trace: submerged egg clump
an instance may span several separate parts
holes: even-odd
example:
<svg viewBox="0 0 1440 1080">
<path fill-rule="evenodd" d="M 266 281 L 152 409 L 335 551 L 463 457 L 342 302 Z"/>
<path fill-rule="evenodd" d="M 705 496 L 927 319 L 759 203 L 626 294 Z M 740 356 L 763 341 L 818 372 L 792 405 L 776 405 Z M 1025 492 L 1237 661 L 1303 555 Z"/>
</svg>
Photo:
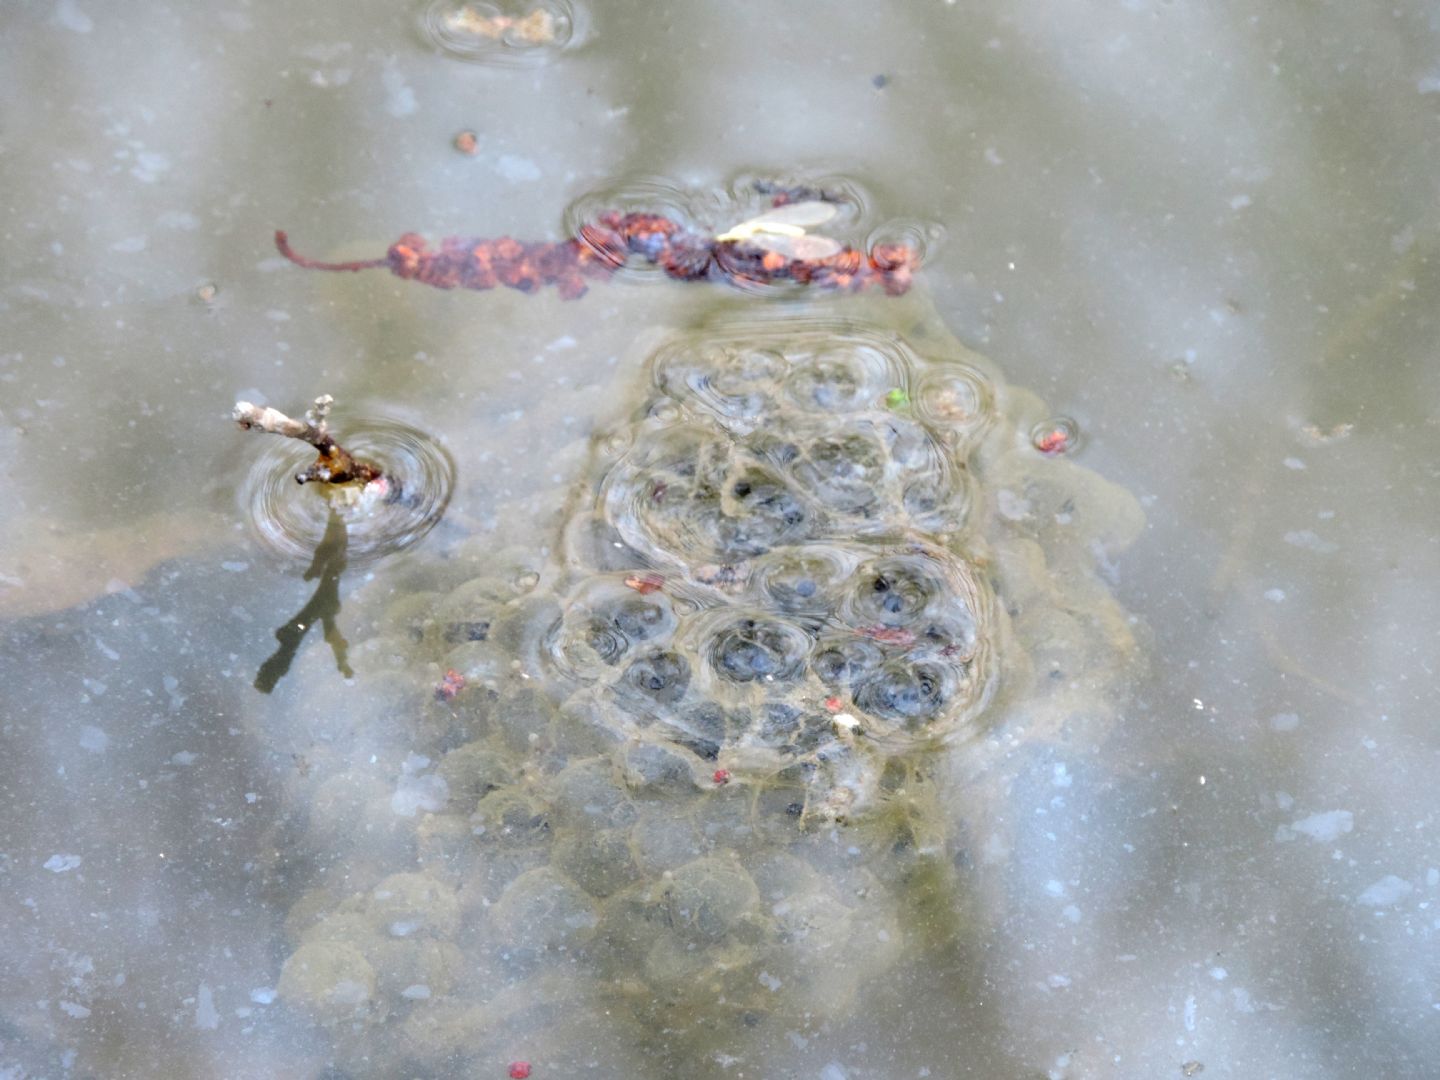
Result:
<svg viewBox="0 0 1440 1080">
<path fill-rule="evenodd" d="M 694 1060 L 845 1016 L 875 981 L 927 946 L 927 909 L 960 865 L 947 842 L 952 806 L 938 807 L 939 764 L 1011 739 L 987 738 L 1002 724 L 1039 739 L 1106 705 L 1107 675 L 1128 651 L 1128 623 L 1092 572 L 1096 553 L 1119 549 L 1139 526 L 1132 499 L 1063 459 L 1035 453 L 1026 435 L 1044 407 L 988 376 L 983 360 L 928 359 L 895 332 L 850 322 L 780 320 L 711 324 L 663 343 L 650 357 L 644 399 L 618 429 L 602 433 L 559 526 L 555 553 L 518 576 L 483 537 L 481 556 L 392 601 L 384 631 L 355 652 L 388 656 L 378 755 L 337 718 L 315 780 L 311 829 L 346 865 L 324 870 L 288 920 L 293 946 L 277 984 L 282 1001 L 338 1032 L 336 1056 L 353 1076 L 484 1074 L 521 1059 L 559 1074 L 626 1074 L 619 1050 L 664 1032 Z M 449 696 L 433 690 L 448 668 L 464 680 Z M 405 695 L 404 664 L 425 669 Z"/>
</svg>

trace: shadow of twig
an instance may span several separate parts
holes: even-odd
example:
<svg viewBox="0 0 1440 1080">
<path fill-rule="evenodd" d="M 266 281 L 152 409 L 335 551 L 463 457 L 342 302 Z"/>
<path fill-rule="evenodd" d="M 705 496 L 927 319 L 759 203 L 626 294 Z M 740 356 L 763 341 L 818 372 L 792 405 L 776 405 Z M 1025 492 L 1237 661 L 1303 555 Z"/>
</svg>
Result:
<svg viewBox="0 0 1440 1080">
<path fill-rule="evenodd" d="M 322 623 L 324 637 L 334 654 L 338 669 L 345 678 L 354 675 L 347 658 L 348 644 L 338 629 L 337 617 L 341 607 L 339 583 L 347 564 L 348 533 L 344 520 L 332 510 L 323 536 L 317 547 L 311 564 L 304 575 L 304 580 L 320 579 L 315 592 L 302 609 L 274 633 L 281 646 L 260 667 L 253 686 L 262 693 L 270 693 L 288 671 L 308 630 L 318 620 Z"/>
</svg>

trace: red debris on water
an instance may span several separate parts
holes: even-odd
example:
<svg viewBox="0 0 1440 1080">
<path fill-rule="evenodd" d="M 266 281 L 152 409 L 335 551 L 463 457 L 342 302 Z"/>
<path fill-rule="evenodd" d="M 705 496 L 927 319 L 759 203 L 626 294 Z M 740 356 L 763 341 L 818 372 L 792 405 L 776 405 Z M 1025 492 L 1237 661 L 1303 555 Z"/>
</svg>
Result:
<svg viewBox="0 0 1440 1080">
<path fill-rule="evenodd" d="M 1073 449 L 1077 441 L 1079 433 L 1075 421 L 1062 417 L 1038 425 L 1031 431 L 1031 442 L 1035 449 L 1048 456 L 1054 456 L 1065 453 Z"/>
<path fill-rule="evenodd" d="M 915 636 L 913 632 L 903 627 L 893 627 L 878 625 L 859 628 L 858 632 L 865 636 L 882 643 L 906 646 L 913 644 L 915 640 Z"/>
<path fill-rule="evenodd" d="M 837 696 L 830 696 L 825 699 L 824 704 L 825 708 L 831 712 L 838 712 L 843 706 L 841 699 Z"/>
<path fill-rule="evenodd" d="M 1046 454 L 1055 454 L 1063 451 L 1068 442 L 1068 435 L 1064 431 L 1058 429 L 1045 433 L 1035 440 L 1035 444 L 1037 449 Z"/>
<path fill-rule="evenodd" d="M 406 232 L 382 258 L 331 263 L 300 256 L 290 246 L 286 231 L 275 232 L 276 249 L 288 260 L 307 269 L 351 272 L 384 267 L 399 277 L 444 289 L 488 290 L 501 285 L 526 292 L 554 284 L 563 299 L 577 299 L 588 290 L 587 280 L 606 279 L 634 258 L 659 267 L 671 278 L 684 281 L 717 280 L 741 286 L 765 286 L 787 281 L 829 291 L 857 292 L 878 287 L 888 295 L 900 295 L 909 290 L 922 254 L 904 243 L 880 243 L 867 251 L 849 246 L 822 258 L 794 258 L 743 239 L 724 240 L 688 229 L 665 215 L 611 210 L 580 226 L 575 237 L 556 242 L 523 242 L 507 236 L 496 238 L 444 238 L 435 249 L 420 235 Z M 786 193 L 776 193 L 771 200 L 775 207 L 792 200 Z"/>
<path fill-rule="evenodd" d="M 727 770 L 722 768 L 714 771 L 712 778 L 715 784 L 721 786 L 728 784 L 731 779 L 731 773 Z"/>
<path fill-rule="evenodd" d="M 435 691 L 435 697 L 437 701 L 452 701 L 466 685 L 466 680 L 464 676 L 454 669 L 448 669 Z"/>
<path fill-rule="evenodd" d="M 513 1080 L 525 1080 L 531 1076 L 532 1069 L 530 1063 L 526 1061 L 517 1061 L 510 1064 L 508 1072 L 508 1076 Z"/>
<path fill-rule="evenodd" d="M 663 576 L 653 573 L 633 574 L 625 578 L 624 584 L 642 595 L 646 595 L 660 590 L 664 587 L 665 580 Z"/>
</svg>

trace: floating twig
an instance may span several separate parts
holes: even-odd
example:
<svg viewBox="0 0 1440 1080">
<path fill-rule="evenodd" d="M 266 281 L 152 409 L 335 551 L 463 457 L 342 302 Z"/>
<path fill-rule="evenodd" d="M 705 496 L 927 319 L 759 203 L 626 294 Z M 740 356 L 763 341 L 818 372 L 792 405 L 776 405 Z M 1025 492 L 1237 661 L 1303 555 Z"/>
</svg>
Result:
<svg viewBox="0 0 1440 1080">
<path fill-rule="evenodd" d="M 317 397 L 303 420 L 297 420 L 271 407 L 262 407 L 243 401 L 235 403 L 232 416 L 242 429 L 260 431 L 303 441 L 314 447 L 318 453 L 317 460 L 296 476 L 296 481 L 301 484 L 313 481 L 334 485 L 356 483 L 364 485 L 380 480 L 383 474 L 377 466 L 356 458 L 338 444 L 328 429 L 327 417 L 334 400 L 329 394 Z"/>
</svg>

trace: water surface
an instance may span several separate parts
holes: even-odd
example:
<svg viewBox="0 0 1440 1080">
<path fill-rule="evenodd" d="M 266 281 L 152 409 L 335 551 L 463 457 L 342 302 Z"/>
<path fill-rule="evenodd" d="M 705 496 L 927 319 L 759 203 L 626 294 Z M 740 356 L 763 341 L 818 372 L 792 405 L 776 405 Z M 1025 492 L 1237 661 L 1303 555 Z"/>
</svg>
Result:
<svg viewBox="0 0 1440 1080">
<path fill-rule="evenodd" d="M 943 872 L 915 879 L 865 846 L 864 826 L 837 827 L 825 888 L 841 889 L 847 849 L 883 883 L 911 882 L 884 918 L 909 951 L 836 996 L 751 1027 L 683 994 L 672 1027 L 645 1025 L 643 971 L 583 966 L 567 985 L 494 960 L 491 1014 L 450 1021 L 492 1056 L 463 1063 L 477 1075 L 503 1075 L 511 1057 L 596 1075 L 851 1076 L 1158 1076 L 1425 1075 L 1437 1050 L 1432 685 L 1436 551 L 1433 340 L 1436 16 L 1422 5 L 947 4 L 793 6 L 612 4 L 590 13 L 582 41 L 538 65 L 500 67 L 448 58 L 422 40 L 416 7 L 374 3 L 208 9 L 63 1 L 14 5 L 2 34 L 4 220 L 0 432 L 11 501 L 0 525 L 6 989 L 0 1064 L 19 1076 L 392 1075 L 404 1010 L 426 1015 L 425 998 L 339 1027 L 278 994 L 304 920 L 407 872 L 446 733 L 402 704 L 441 679 L 443 650 L 412 650 L 411 631 L 463 571 L 522 583 L 554 562 L 553 537 L 593 463 L 591 435 L 623 425 L 649 393 L 646 363 L 662 342 L 757 301 L 705 286 L 616 281 L 570 303 L 549 292 L 440 292 L 384 274 L 306 274 L 275 255 L 275 227 L 319 258 L 371 258 L 404 232 L 559 239 L 567 204 L 635 176 L 716 192 L 742 173 L 848 177 L 866 192 L 876 218 L 939 222 L 945 230 L 914 297 L 848 312 L 907 335 L 931 319 L 1082 431 L 1076 462 L 1135 496 L 1145 531 L 1125 552 L 1080 546 L 1058 589 L 1099 577 L 1089 612 L 1113 596 L 1146 657 L 1103 694 L 1109 716 L 950 758 L 922 820 L 936 824 Z M 358 676 L 346 682 L 317 631 L 271 696 L 252 687 L 281 627 L 315 587 L 253 540 L 237 496 L 260 448 L 225 419 L 237 397 L 295 409 L 326 391 L 354 418 L 380 414 L 431 432 L 455 458 L 457 487 L 442 525 L 407 552 L 345 572 L 339 620 Z M 460 130 L 478 133 L 474 157 L 453 148 Z"/>
</svg>

